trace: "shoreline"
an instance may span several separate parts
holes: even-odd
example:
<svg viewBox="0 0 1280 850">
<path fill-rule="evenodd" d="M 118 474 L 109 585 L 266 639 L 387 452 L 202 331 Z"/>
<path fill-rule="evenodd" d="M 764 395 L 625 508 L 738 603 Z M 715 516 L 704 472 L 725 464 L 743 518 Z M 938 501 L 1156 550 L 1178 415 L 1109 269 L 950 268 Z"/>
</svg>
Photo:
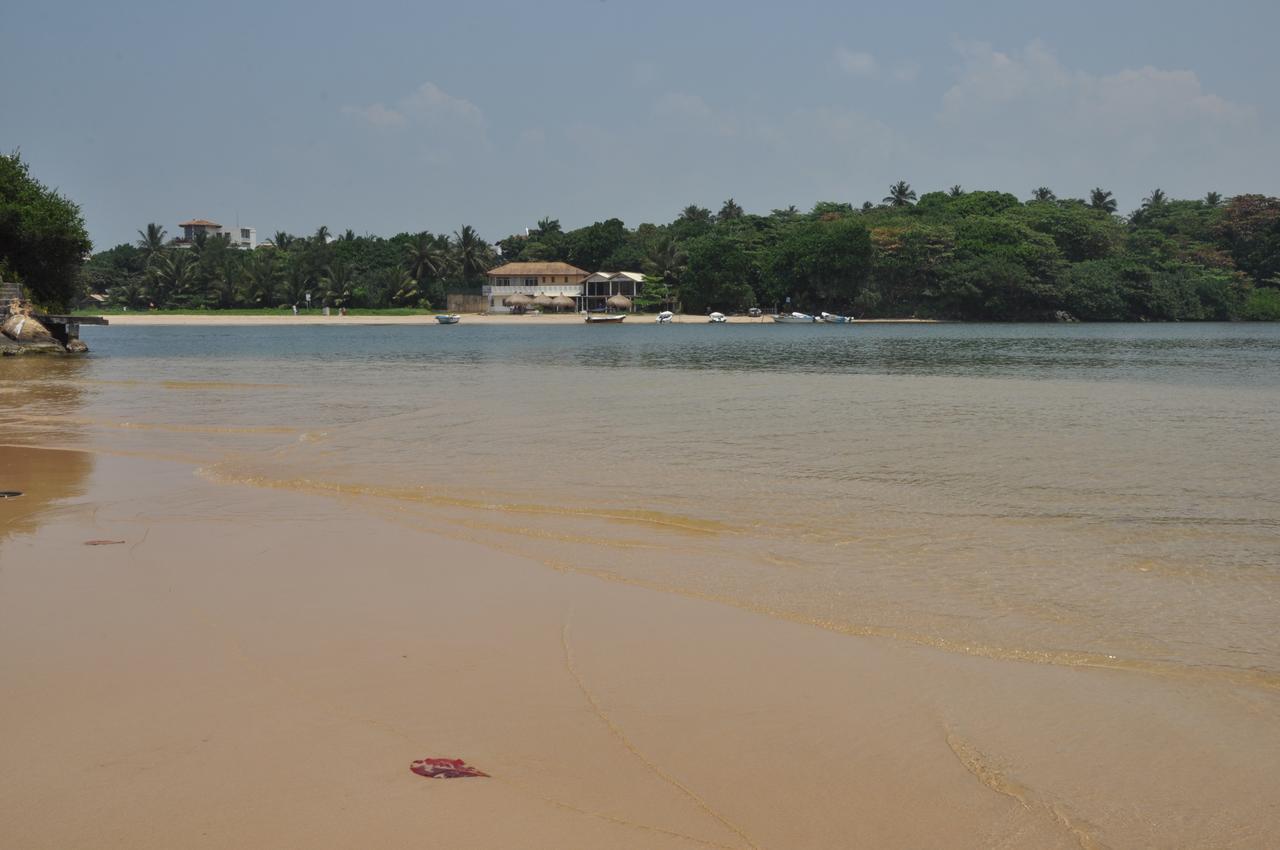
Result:
<svg viewBox="0 0 1280 850">
<path fill-rule="evenodd" d="M 273 315 L 255 316 L 210 314 L 206 315 L 139 314 L 108 314 L 107 318 L 112 326 L 264 326 L 313 325 L 332 326 L 361 325 L 423 325 L 447 327 L 436 322 L 435 314 L 406 316 L 371 316 Z M 546 314 L 526 315 L 496 314 L 460 314 L 462 318 L 459 324 L 529 326 L 552 325 L 585 325 L 585 321 L 580 314 Z M 943 324 L 942 320 L 920 319 L 868 319 L 858 320 L 851 324 Z M 730 316 L 727 322 L 732 324 L 775 324 L 769 317 Z M 630 314 L 623 324 L 656 324 L 655 314 Z M 671 324 L 709 324 L 703 316 L 679 316 Z"/>
<path fill-rule="evenodd" d="M 26 447 L 0 447 L 0 465 L 27 496 L 0 504 L 23 513 L 0 528 L 0 671 L 10 755 L 0 773 L 0 829 L 23 848 L 75 848 L 117 843 L 139 848 L 272 846 L 347 847 L 354 841 L 389 848 L 432 846 L 762 850 L 847 847 L 1148 846 L 1169 843 L 1168 823 L 1187 844 L 1214 846 L 1275 828 L 1266 810 L 1276 748 L 1245 731 L 1272 715 L 1276 694 L 1246 687 L 1202 692 L 1174 678 L 967 656 L 875 637 L 849 636 L 698 598 L 560 568 L 520 550 L 484 545 L 463 529 L 443 535 L 392 499 L 213 482 L 189 462 Z M 493 778 L 439 783 L 410 775 L 407 763 L 422 757 L 463 758 Z M 120 540 L 120 545 L 84 546 L 91 539 Z"/>
</svg>

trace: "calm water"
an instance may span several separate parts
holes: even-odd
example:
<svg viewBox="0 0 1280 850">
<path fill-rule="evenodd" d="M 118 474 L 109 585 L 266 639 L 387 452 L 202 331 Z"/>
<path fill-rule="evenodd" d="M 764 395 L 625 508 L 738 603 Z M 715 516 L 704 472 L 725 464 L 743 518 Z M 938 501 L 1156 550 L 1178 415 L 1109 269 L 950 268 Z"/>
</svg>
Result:
<svg viewBox="0 0 1280 850">
<path fill-rule="evenodd" d="M 1280 327 L 1272 325 L 946 326 L 759 326 L 477 327 L 132 328 L 85 329 L 93 355 L 82 359 L 0 362 L 0 442 L 74 446 L 194 460 L 212 480 L 355 494 L 363 505 L 432 530 L 530 554 L 551 566 L 738 605 L 851 633 L 881 635 L 962 652 L 1063 664 L 1098 664 L 1218 682 L 1280 683 Z"/>
</svg>

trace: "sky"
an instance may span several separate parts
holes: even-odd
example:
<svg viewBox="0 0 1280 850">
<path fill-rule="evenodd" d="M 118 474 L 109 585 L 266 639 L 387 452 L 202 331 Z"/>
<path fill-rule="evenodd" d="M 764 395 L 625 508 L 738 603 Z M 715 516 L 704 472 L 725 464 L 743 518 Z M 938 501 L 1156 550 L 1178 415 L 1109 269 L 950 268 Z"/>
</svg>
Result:
<svg viewBox="0 0 1280 850">
<path fill-rule="evenodd" d="M 452 232 L 469 223 L 491 242 L 552 216 L 568 230 L 615 216 L 628 224 L 671 222 L 688 203 L 716 209 L 730 196 L 751 213 L 828 201 L 879 202 L 892 182 L 907 180 L 919 193 L 951 187 L 998 189 L 1024 197 L 1044 185 L 1063 197 L 1084 197 L 1096 185 L 1113 191 L 1125 213 L 1157 186 L 1174 197 L 1280 192 L 1280 54 L 1272 48 L 1280 23 L 1280 2 L 1170 0 L 921 2 L 583 0 L 447 3 L 222 2 L 214 4 L 42 0 L 6 5 L 0 23 L 0 150 L 20 150 L 35 176 L 80 204 L 97 250 L 134 239 L 153 220 L 174 233 L 188 217 L 256 227 L 260 239 L 278 231 Z"/>
</svg>

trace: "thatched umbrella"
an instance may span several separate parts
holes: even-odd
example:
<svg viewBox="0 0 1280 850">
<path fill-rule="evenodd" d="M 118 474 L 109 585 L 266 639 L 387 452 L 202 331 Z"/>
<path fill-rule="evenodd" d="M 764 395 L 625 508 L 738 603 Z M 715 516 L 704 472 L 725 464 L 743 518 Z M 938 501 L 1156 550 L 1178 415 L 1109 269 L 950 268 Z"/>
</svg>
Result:
<svg viewBox="0 0 1280 850">
<path fill-rule="evenodd" d="M 553 300 L 551 296 L 544 294 L 535 297 L 532 302 L 533 305 L 542 308 L 553 306 Z"/>
<path fill-rule="evenodd" d="M 516 293 L 503 298 L 503 305 L 511 307 L 523 307 L 533 303 L 533 299 L 529 296 L 522 293 Z"/>
<path fill-rule="evenodd" d="M 618 294 L 607 299 L 606 304 L 610 307 L 627 310 L 631 309 L 632 305 L 632 301 L 625 296 Z"/>
<path fill-rule="evenodd" d="M 574 300 L 571 296 L 565 295 L 559 295 L 552 298 L 552 305 L 558 309 L 564 308 L 573 309 L 576 305 Z"/>
</svg>

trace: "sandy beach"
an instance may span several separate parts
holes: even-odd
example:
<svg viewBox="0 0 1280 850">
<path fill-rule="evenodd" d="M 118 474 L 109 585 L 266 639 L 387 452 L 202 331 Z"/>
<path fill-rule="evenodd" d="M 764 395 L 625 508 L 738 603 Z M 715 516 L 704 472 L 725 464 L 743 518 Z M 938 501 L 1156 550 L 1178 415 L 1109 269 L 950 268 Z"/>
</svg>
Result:
<svg viewBox="0 0 1280 850">
<path fill-rule="evenodd" d="M 393 316 L 323 316 L 318 312 L 296 316 L 289 314 L 258 316 L 229 315 L 211 312 L 203 315 L 133 314 L 111 314 L 108 319 L 112 325 L 173 326 L 220 326 L 329 325 L 438 325 L 433 315 Z M 550 314 L 462 314 L 461 324 L 540 326 L 585 324 L 583 316 L 571 313 Z M 912 319 L 859 319 L 856 324 L 937 324 L 934 320 Z M 727 323 L 742 324 L 774 324 L 769 317 L 730 316 Z M 628 324 L 656 322 L 652 314 L 631 314 L 623 321 Z M 672 320 L 677 324 L 707 324 L 706 317 L 683 315 Z"/>
</svg>

